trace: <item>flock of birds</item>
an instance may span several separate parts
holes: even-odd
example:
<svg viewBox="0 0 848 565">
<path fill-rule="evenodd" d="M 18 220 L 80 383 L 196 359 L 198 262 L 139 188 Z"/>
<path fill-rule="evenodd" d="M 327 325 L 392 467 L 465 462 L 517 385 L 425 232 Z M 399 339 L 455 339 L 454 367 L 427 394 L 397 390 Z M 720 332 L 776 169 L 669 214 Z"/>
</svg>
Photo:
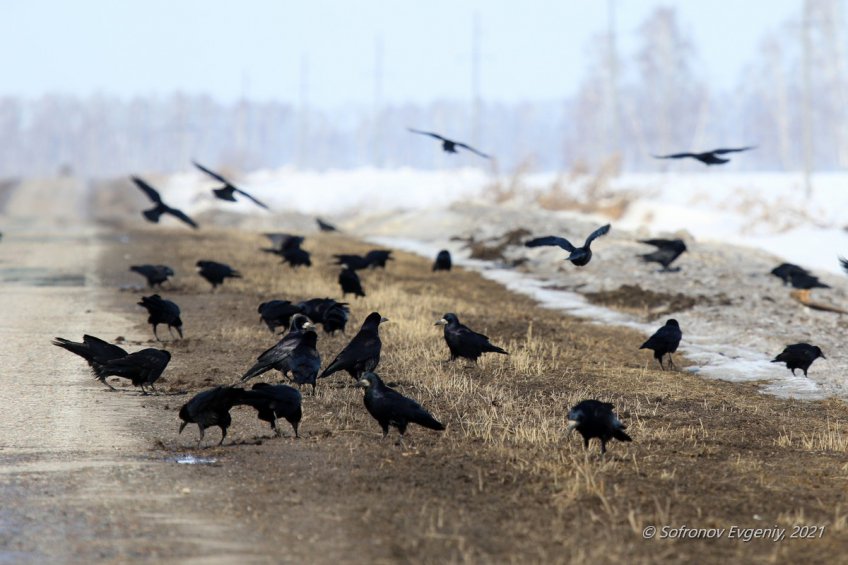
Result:
<svg viewBox="0 0 848 565">
<path fill-rule="evenodd" d="M 261 354 L 240 378 L 243 383 L 274 369 L 297 386 L 310 385 L 314 394 L 318 380 L 342 371 L 353 377 L 357 387 L 365 388 L 364 405 L 387 437 L 390 426 L 398 429 L 400 444 L 410 423 L 434 430 L 444 430 L 445 426 L 414 400 L 397 392 L 376 374 L 382 347 L 378 328 L 388 320 L 378 312 L 371 312 L 349 342 L 323 370 L 318 345 L 318 324 L 327 333 L 344 332 L 350 316 L 350 304 L 330 298 L 315 298 L 295 304 L 287 300 L 272 300 L 259 304 L 258 313 L 271 332 L 282 327 L 289 329 L 279 342 Z M 301 390 L 286 384 L 255 383 L 249 390 L 236 386 L 217 386 L 194 396 L 179 410 L 180 432 L 191 422 L 199 427 L 198 447 L 203 441 L 206 428 L 220 427 L 222 445 L 232 420 L 229 411 L 239 405 L 255 408 L 259 419 L 270 423 L 272 430 L 279 436 L 278 419 L 289 421 L 297 438 L 302 414 Z M 146 395 L 170 363 L 171 354 L 164 349 L 146 348 L 133 353 L 91 335 L 84 335 L 81 343 L 58 337 L 52 343 L 84 358 L 97 379 L 114 391 L 106 379 L 111 376 L 128 379 Z M 611 404 L 587 398 L 568 411 L 568 434 L 576 430 L 582 435 L 586 449 L 591 438 L 599 438 L 603 455 L 610 440 L 632 441 Z M 491 342 L 489 338 L 462 324 L 455 313 L 447 313 L 435 324 L 442 326 L 451 361 L 463 359 L 475 362 L 485 353 L 508 355 L 507 351 Z M 357 298 L 366 295 L 357 271 L 387 267 L 392 251 L 377 248 L 364 255 L 334 254 L 342 298 L 352 293 Z M 159 341 L 158 326 L 166 325 L 170 335 L 183 336 L 179 305 L 156 294 L 142 297 L 138 304 L 146 308 L 155 339 Z M 557 246 L 570 254 L 565 258 L 578 268 L 591 262 L 593 241 L 611 231 L 609 223 L 593 231 L 579 247 L 564 237 L 551 235 L 526 241 L 526 247 Z M 670 319 L 639 348 L 651 350 L 663 371 L 666 367 L 663 361 L 668 355 L 668 369 L 675 369 L 673 357 L 683 336 L 678 320 Z M 292 268 L 312 266 L 310 253 L 302 247 L 305 237 L 283 233 L 269 233 L 272 246 L 261 251 L 277 255 Z M 664 272 L 680 271 L 670 267 L 687 249 L 682 239 L 649 239 L 640 241 L 656 250 L 640 256 L 646 262 L 658 263 Z M 156 206 L 141 213 L 149 221 L 155 223 L 166 213 L 196 229 L 199 225 L 182 211 L 165 204 L 157 190 L 139 177 L 130 177 Z M 773 361 L 785 363 L 790 370 L 802 369 L 805 375 L 813 360 L 824 356 L 818 347 L 801 343 L 787 346 Z M 199 274 L 211 284 L 213 291 L 229 278 L 240 278 L 242 274 L 228 265 L 210 260 L 198 260 L 196 266 Z M 233 203 L 239 194 L 265 209 L 269 207 L 221 175 L 195 162 L 195 167 L 224 185 L 212 191 L 215 197 Z M 785 263 L 772 273 L 797 288 L 827 287 L 803 268 Z M 130 270 L 145 277 L 150 288 L 162 287 L 175 273 L 168 265 L 131 265 Z M 717 155 L 748 150 L 754 147 L 718 149 L 702 153 L 680 153 L 656 157 L 663 159 L 694 158 L 710 166 L 728 162 Z M 414 133 L 440 139 L 444 152 L 455 153 L 459 147 L 486 158 L 490 156 L 464 144 L 431 132 L 409 129 Z M 451 271 L 453 263 L 449 250 L 440 250 L 432 266 L 433 271 Z M 318 217 L 317 224 L 321 231 L 338 231 L 336 227 Z"/>
</svg>

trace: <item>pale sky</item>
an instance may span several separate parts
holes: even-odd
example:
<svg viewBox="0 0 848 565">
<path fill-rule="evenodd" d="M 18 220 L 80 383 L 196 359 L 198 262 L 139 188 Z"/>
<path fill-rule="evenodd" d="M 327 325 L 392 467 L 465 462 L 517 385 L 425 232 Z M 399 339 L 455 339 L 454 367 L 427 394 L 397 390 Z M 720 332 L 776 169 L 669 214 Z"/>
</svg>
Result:
<svg viewBox="0 0 848 565">
<path fill-rule="evenodd" d="M 76 0 L 65 2 L 42 0 L 0 0 L 0 70 L 0 95 L 36 97 L 46 93 L 85 95 L 96 93 L 120 96 L 206 93 L 225 103 L 238 99 L 244 90 L 251 99 L 297 102 L 301 83 L 301 61 L 308 60 L 307 94 L 310 105 L 324 108 L 375 103 L 375 46 L 379 36 L 383 46 L 383 100 L 388 103 L 427 102 L 438 99 L 468 99 L 471 95 L 471 39 L 475 13 L 479 15 L 481 47 L 481 89 L 484 100 L 510 102 L 558 99 L 573 93 L 585 72 L 590 39 L 607 28 L 607 0 L 307 0 L 289 1 L 255 0 L 230 1 L 212 0 Z M 637 26 L 658 4 L 675 5 L 683 27 L 692 38 L 699 55 L 694 62 L 706 79 L 728 89 L 735 85 L 745 65 L 756 55 L 762 35 L 801 13 L 801 0 L 690 0 L 664 3 L 653 0 L 614 0 L 620 51 L 625 58 L 635 48 Z"/>
</svg>

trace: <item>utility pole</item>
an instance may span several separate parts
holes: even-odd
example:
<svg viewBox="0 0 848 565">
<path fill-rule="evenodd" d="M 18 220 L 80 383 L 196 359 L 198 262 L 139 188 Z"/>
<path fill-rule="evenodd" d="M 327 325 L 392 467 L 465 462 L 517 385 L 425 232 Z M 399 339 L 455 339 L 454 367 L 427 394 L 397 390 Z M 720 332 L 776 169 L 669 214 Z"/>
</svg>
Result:
<svg viewBox="0 0 848 565">
<path fill-rule="evenodd" d="M 472 142 L 475 146 L 479 146 L 481 134 L 482 107 L 481 92 L 480 63 L 480 54 L 481 28 L 479 12 L 475 12 L 473 21 L 472 34 L 472 58 L 471 62 L 472 98 L 472 113 L 471 134 Z"/>
<path fill-rule="evenodd" d="M 801 31 L 802 35 L 802 120 L 802 143 L 804 178 L 805 192 L 808 197 L 812 194 L 812 177 L 814 151 L 813 144 L 812 119 L 812 79 L 811 75 L 812 59 L 812 41 L 811 37 L 812 13 L 813 6 L 811 0 L 804 0 Z"/>
<path fill-rule="evenodd" d="M 236 151 L 236 166 L 242 171 L 245 166 L 246 153 L 247 105 L 247 95 L 249 87 L 249 77 L 247 71 L 243 69 L 241 79 L 241 94 L 239 103 L 238 103 L 235 141 Z"/>
<path fill-rule="evenodd" d="M 608 79 L 608 107 L 610 111 L 611 127 L 609 144 L 617 148 L 622 148 L 621 140 L 620 111 L 618 95 L 618 64 L 616 42 L 615 0 L 608 0 L 607 5 L 608 14 L 607 53 Z"/>
<path fill-rule="evenodd" d="M 374 82 L 373 134 L 372 137 L 372 159 L 375 166 L 379 167 L 383 165 L 382 136 L 383 85 L 383 46 L 382 37 L 378 35 L 375 39 Z"/>
<path fill-rule="evenodd" d="M 302 54 L 300 65 L 300 79 L 299 92 L 298 115 L 299 120 L 296 163 L 298 168 L 304 168 L 306 163 L 306 148 L 309 131 L 308 114 L 309 110 L 308 103 L 308 58 L 306 54 Z"/>
</svg>

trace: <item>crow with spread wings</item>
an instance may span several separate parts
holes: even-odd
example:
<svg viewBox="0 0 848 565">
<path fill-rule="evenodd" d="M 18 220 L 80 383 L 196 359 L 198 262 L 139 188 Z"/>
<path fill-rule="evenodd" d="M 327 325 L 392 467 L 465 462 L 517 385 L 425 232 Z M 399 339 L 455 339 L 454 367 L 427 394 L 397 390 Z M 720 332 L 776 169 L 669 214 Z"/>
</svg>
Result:
<svg viewBox="0 0 848 565">
<path fill-rule="evenodd" d="M 457 153 L 457 147 L 466 149 L 486 159 L 491 159 L 491 156 L 481 152 L 478 150 L 466 144 L 448 139 L 436 133 L 418 130 L 411 128 L 406 128 L 411 132 L 432 137 L 441 141 L 443 150 L 448 153 Z"/>
<path fill-rule="evenodd" d="M 659 156 L 654 155 L 653 157 L 659 159 L 670 159 L 693 158 L 707 165 L 719 165 L 727 163 L 730 159 L 723 158 L 718 156 L 730 153 L 747 151 L 755 148 L 755 146 L 749 146 L 740 148 L 722 148 L 700 153 L 692 153 L 688 152 Z"/>
<path fill-rule="evenodd" d="M 158 223 L 161 215 L 166 214 L 170 214 L 187 224 L 193 228 L 198 228 L 198 225 L 188 216 L 180 210 L 166 205 L 162 200 L 158 192 L 154 188 L 138 177 L 130 177 L 140 190 L 141 189 L 156 206 L 153 208 L 142 212 L 143 216 L 149 221 L 153 223 Z"/>
<path fill-rule="evenodd" d="M 236 202 L 234 194 L 237 193 L 242 195 L 249 199 L 262 208 L 268 209 L 267 205 L 232 184 L 223 176 L 208 169 L 196 162 L 192 162 L 198 169 L 215 179 L 224 183 L 224 186 L 213 190 L 214 195 L 218 198 L 227 201 Z"/>
</svg>

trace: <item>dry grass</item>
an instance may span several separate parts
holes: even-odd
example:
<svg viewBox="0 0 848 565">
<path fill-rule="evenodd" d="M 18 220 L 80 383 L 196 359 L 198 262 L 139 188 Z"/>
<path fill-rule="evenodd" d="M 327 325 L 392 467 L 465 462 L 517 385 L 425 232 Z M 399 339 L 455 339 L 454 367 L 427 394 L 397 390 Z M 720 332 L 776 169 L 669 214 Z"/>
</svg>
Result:
<svg viewBox="0 0 848 565">
<path fill-rule="evenodd" d="M 368 313 L 375 309 L 392 320 L 381 329 L 384 345 L 379 374 L 405 394 L 417 399 L 449 427 L 442 435 L 413 427 L 405 449 L 380 441 L 378 425 L 365 413 L 360 392 L 349 387 L 350 378 L 339 375 L 319 384 L 317 396 L 305 396 L 301 442 L 269 441 L 261 446 L 211 449 L 231 468 L 264 469 L 271 481 L 277 476 L 303 497 L 305 508 L 337 517 L 349 532 L 368 532 L 367 541 L 355 533 L 345 542 L 362 561 L 467 562 L 675 561 L 838 560 L 846 548 L 846 424 L 848 412 L 842 402 L 789 402 L 759 395 L 755 386 L 704 381 L 685 373 L 660 373 L 638 347 L 643 337 L 624 330 L 586 324 L 540 308 L 471 272 L 430 273 L 429 262 L 400 252 L 387 270 L 363 273 L 366 298 L 351 303 L 352 317 L 347 336 L 320 336 L 319 346 L 325 365 L 340 350 Z M 168 345 L 175 353 L 166 384 L 173 390 L 233 382 L 275 338 L 257 321 L 256 306 L 269 298 L 339 297 L 335 268 L 329 266 L 329 253 L 362 251 L 367 247 L 338 236 L 311 237 L 305 246 L 314 252 L 314 269 L 295 271 L 277 264 L 277 258 L 254 251 L 262 242 L 259 236 L 209 231 L 182 235 L 170 249 L 178 290 L 161 293 L 182 305 L 188 339 Z M 599 457 L 595 443 L 587 453 L 578 439 L 563 437 L 567 408 L 585 397 L 612 401 L 635 441 L 631 444 L 613 443 L 606 458 Z M 740 543 L 730 540 L 642 540 L 644 526 L 765 527 L 775 524 L 828 526 L 823 539 Z M 445 362 L 447 350 L 434 320 L 449 310 L 512 354 L 485 356 L 477 367 Z M 230 263 L 245 275 L 213 294 L 191 267 L 200 257 Z M 244 479 L 255 496 L 257 526 L 278 537 L 283 529 L 265 525 L 279 495 Z M 160 233 L 142 232 L 134 235 L 132 262 L 159 259 L 153 248 L 165 241 Z M 238 411 L 232 431 L 234 442 L 250 442 L 260 428 L 249 413 Z M 185 449 L 191 440 L 163 430 L 159 439 L 169 449 Z M 316 481 L 325 492 L 311 492 Z"/>
</svg>

